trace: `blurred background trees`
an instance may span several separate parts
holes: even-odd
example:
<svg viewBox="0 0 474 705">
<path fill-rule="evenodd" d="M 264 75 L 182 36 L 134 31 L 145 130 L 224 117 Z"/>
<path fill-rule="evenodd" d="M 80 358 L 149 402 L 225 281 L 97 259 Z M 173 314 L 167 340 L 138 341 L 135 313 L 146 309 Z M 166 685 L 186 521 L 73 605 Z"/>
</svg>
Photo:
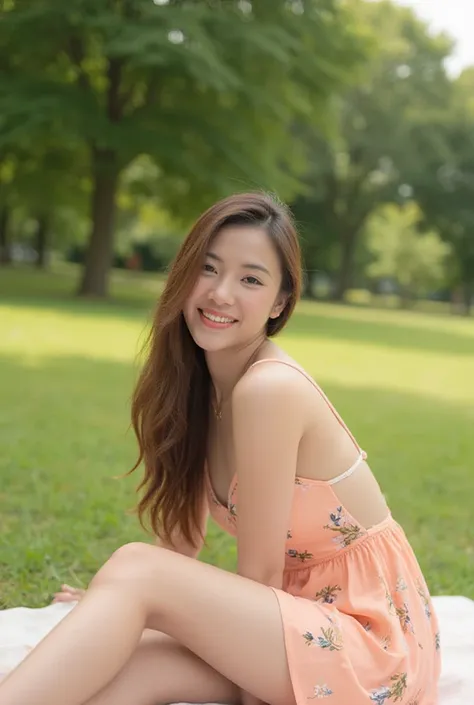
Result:
<svg viewBox="0 0 474 705">
<path fill-rule="evenodd" d="M 396 294 L 404 307 L 422 296 L 456 301 L 468 313 L 474 294 L 474 67 L 456 78 L 448 75 L 444 64 L 454 48 L 448 37 L 433 35 L 411 10 L 383 0 L 69 0 L 2 0 L 0 34 L 0 260 L 3 266 L 17 266 L 21 260 L 43 268 L 54 255 L 80 264 L 79 295 L 106 297 L 111 266 L 164 271 L 193 219 L 214 200 L 229 193 L 249 189 L 270 189 L 291 204 L 301 230 L 307 276 L 306 295 L 349 301 L 351 289 Z"/>
</svg>

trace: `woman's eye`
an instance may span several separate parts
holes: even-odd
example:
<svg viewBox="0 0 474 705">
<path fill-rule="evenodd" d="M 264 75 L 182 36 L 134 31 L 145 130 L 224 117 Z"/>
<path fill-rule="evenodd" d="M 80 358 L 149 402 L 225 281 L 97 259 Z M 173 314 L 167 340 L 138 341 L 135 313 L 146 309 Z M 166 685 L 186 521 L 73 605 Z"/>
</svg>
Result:
<svg viewBox="0 0 474 705">
<path fill-rule="evenodd" d="M 245 276 L 245 280 L 248 284 L 255 285 L 261 285 L 261 282 L 256 278 L 252 276 L 247 276 L 246 278 Z"/>
<path fill-rule="evenodd" d="M 207 263 L 203 265 L 203 270 L 207 272 L 214 272 L 215 270 L 215 269 L 211 264 Z"/>
</svg>

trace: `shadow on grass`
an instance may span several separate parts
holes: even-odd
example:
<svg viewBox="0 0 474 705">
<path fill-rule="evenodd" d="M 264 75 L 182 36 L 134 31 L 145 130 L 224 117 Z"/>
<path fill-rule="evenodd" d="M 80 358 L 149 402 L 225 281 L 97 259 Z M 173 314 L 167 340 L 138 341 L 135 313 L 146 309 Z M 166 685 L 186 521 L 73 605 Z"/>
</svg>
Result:
<svg viewBox="0 0 474 705">
<path fill-rule="evenodd" d="M 133 434 L 127 434 L 132 371 L 128 364 L 77 357 L 48 358 L 33 369 L 10 357 L 1 357 L 0 462 L 0 592 L 4 606 L 45 604 L 61 581 L 86 584 L 95 571 L 119 545 L 134 540 L 147 540 L 134 517 L 125 514 L 135 501 L 134 489 L 140 474 L 122 481 L 112 480 L 132 466 L 136 450 Z M 331 383 L 326 385 L 322 385 L 368 453 L 370 463 L 386 495 L 395 518 L 401 522 L 417 554 L 434 594 L 463 594 L 474 597 L 474 523 L 471 518 L 474 477 L 471 469 L 474 446 L 472 431 L 473 414 L 467 409 L 390 389 L 350 389 Z M 230 570 L 235 562 L 235 544 L 214 527 L 203 559 Z"/>
<path fill-rule="evenodd" d="M 346 306 L 342 309 L 348 315 L 333 317 L 327 316 L 327 305 L 318 311 L 318 304 L 312 304 L 310 312 L 296 311 L 282 335 L 288 335 L 296 337 L 311 337 L 317 346 L 317 340 L 328 338 L 354 344 L 368 344 L 385 348 L 389 348 L 461 355 L 474 356 L 474 338 L 460 334 L 456 331 L 436 330 L 406 325 L 392 319 L 396 313 L 387 310 L 374 321 L 359 320 L 357 310 Z M 95 318 L 118 318 L 126 320 L 143 322 L 144 328 L 151 323 L 156 305 L 154 300 L 141 298 L 134 301 L 121 297 L 105 301 L 95 301 L 76 298 L 53 298 L 1 297 L 0 302 L 10 307 L 26 307 L 54 311 L 70 316 L 83 315 Z M 448 319 L 442 319 L 445 328 Z"/>
<path fill-rule="evenodd" d="M 356 344 L 368 344 L 401 349 L 419 350 L 429 352 L 441 352 L 459 355 L 474 355 L 474 337 L 464 336 L 455 331 L 450 332 L 431 330 L 423 327 L 405 326 L 398 321 L 393 320 L 398 313 L 390 311 L 380 312 L 380 318 L 372 322 L 358 319 L 357 314 L 351 315 L 351 308 L 346 306 L 347 316 L 331 317 L 327 315 L 319 315 L 317 303 L 311 312 L 301 313 L 297 311 L 294 315 L 288 328 L 292 335 L 310 337 L 316 340 L 320 338 L 329 338 Z M 451 320 L 457 320 L 443 318 L 443 327 Z M 408 316 L 417 314 L 407 313 Z"/>
<path fill-rule="evenodd" d="M 68 313 L 72 316 L 79 314 L 95 317 L 116 317 L 135 320 L 139 318 L 144 318 L 151 315 L 156 305 L 156 301 L 149 297 L 133 299 L 125 296 L 119 296 L 108 299 L 90 299 L 69 295 L 64 295 L 56 297 L 40 296 L 33 298 L 29 296 L 0 297 L 0 305 L 22 308 L 26 307 Z"/>
<path fill-rule="evenodd" d="M 165 280 L 163 273 L 147 273 L 113 270 L 110 279 L 111 298 L 104 301 L 79 298 L 74 295 L 81 269 L 76 266 L 63 263 L 51 271 L 36 271 L 26 267 L 2 270 L 0 280 L 0 302 L 13 307 L 30 307 L 46 310 L 51 310 L 71 315 L 85 315 L 93 317 L 117 317 L 124 320 L 143 321 L 144 326 L 150 322 Z M 400 311 L 387 309 L 371 309 L 377 315 L 373 321 L 365 319 L 367 308 L 313 303 L 305 301 L 297 310 L 286 329 L 291 336 L 310 336 L 315 339 L 326 338 L 345 341 L 349 344 L 369 344 L 378 346 L 434 352 L 443 352 L 458 355 L 474 355 L 474 336 L 463 335 L 454 329 L 459 319 L 441 315 L 439 330 L 416 325 L 421 314 L 415 311 L 405 312 L 401 321 Z M 448 330 L 452 322 L 454 330 Z M 405 326 L 403 320 L 410 321 Z"/>
<path fill-rule="evenodd" d="M 105 299 L 78 297 L 76 293 L 79 284 L 80 272 L 78 266 L 63 264 L 50 271 L 39 271 L 23 266 L 0 269 L 0 302 L 12 306 L 28 306 L 75 313 L 84 313 L 98 316 L 115 314 L 134 318 L 152 310 L 162 290 L 165 280 L 162 272 L 146 273 L 121 270 L 112 270 L 109 286 L 110 296 Z"/>
</svg>

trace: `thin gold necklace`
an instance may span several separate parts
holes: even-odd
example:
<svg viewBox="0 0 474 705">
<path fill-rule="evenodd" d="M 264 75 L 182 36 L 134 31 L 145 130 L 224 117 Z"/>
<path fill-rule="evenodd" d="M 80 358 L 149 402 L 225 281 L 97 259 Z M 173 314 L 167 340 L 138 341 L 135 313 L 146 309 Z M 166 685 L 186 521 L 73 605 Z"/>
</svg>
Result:
<svg viewBox="0 0 474 705">
<path fill-rule="evenodd" d="M 212 405 L 215 417 L 217 421 L 221 421 L 222 419 L 222 411 L 221 409 L 222 403 L 218 408 L 215 402 L 212 402 Z"/>
<path fill-rule="evenodd" d="M 266 338 L 256 349 L 247 362 L 241 375 L 241 377 L 246 373 L 255 360 L 256 357 L 261 348 L 266 341 Z M 223 402 L 222 398 L 219 406 L 214 398 L 211 403 L 215 417 L 217 421 L 222 421 L 222 410 Z M 215 395 L 215 389 L 214 391 L 214 397 Z"/>
</svg>

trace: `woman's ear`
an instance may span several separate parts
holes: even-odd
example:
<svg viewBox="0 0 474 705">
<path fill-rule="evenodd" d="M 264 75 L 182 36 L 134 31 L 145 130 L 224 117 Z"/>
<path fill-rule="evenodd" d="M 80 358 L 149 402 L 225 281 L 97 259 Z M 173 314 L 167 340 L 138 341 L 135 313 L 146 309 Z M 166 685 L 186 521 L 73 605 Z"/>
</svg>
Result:
<svg viewBox="0 0 474 705">
<path fill-rule="evenodd" d="M 275 302 L 271 312 L 269 318 L 273 319 L 278 318 L 284 309 L 287 303 L 288 299 L 288 295 L 284 293 L 280 293 Z"/>
</svg>

